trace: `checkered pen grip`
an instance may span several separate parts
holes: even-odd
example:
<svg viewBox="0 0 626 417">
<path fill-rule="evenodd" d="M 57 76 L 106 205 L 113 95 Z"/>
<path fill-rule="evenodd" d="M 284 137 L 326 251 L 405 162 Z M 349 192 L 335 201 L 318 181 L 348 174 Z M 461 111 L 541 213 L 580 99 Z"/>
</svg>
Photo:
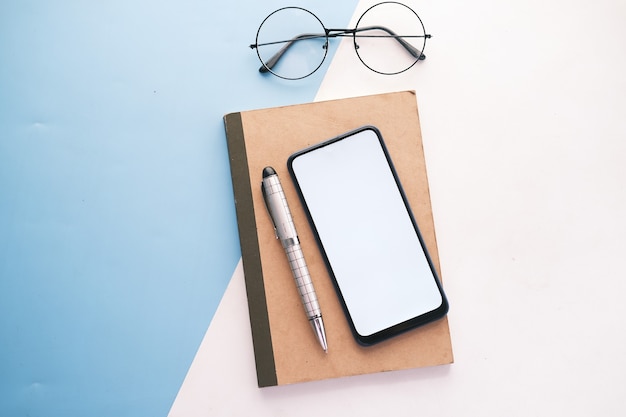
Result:
<svg viewBox="0 0 626 417">
<path fill-rule="evenodd" d="M 307 315 L 310 320 L 316 317 L 321 317 L 321 312 L 320 308 L 307 266 L 305 262 L 302 250 L 299 243 L 293 243 L 292 245 L 285 247 L 285 249 L 290 266 Z"/>
</svg>

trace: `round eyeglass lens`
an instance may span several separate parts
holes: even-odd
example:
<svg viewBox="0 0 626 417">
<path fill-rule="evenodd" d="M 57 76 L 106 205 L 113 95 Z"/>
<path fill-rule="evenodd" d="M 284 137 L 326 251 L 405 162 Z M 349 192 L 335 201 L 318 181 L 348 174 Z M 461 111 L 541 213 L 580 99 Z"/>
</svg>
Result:
<svg viewBox="0 0 626 417">
<path fill-rule="evenodd" d="M 307 10 L 296 7 L 287 7 L 278 10 L 269 15 L 262 23 L 257 32 L 256 45 L 257 53 L 264 67 L 270 72 L 277 76 L 287 79 L 298 79 L 303 78 L 313 73 L 322 65 L 327 53 L 327 38 L 323 24 L 317 17 Z"/>
<path fill-rule="evenodd" d="M 409 7 L 403 4 L 395 2 L 383 2 L 371 7 L 361 17 L 357 23 L 354 41 L 357 54 L 360 60 L 370 69 L 378 73 L 390 75 L 401 73 L 409 69 L 419 60 L 425 58 L 423 52 L 426 41 L 425 29 L 419 16 Z"/>
</svg>

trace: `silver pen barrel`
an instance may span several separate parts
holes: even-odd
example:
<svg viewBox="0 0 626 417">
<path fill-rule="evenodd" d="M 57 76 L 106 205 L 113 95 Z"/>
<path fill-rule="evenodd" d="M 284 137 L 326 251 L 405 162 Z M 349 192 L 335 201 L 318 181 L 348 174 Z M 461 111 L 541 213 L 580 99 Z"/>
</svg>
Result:
<svg viewBox="0 0 626 417">
<path fill-rule="evenodd" d="M 295 243 L 290 246 L 284 248 L 293 274 L 294 279 L 302 300 L 308 319 L 311 320 L 317 317 L 321 317 L 321 312 L 318 301 L 304 257 L 299 243 Z"/>
<path fill-rule="evenodd" d="M 321 311 L 308 268 L 306 264 L 292 217 L 279 179 L 273 168 L 267 166 L 263 171 L 262 190 L 266 205 L 275 228 L 276 237 L 280 240 L 286 254 L 306 314 L 323 349 L 327 352 L 327 344 Z"/>
</svg>

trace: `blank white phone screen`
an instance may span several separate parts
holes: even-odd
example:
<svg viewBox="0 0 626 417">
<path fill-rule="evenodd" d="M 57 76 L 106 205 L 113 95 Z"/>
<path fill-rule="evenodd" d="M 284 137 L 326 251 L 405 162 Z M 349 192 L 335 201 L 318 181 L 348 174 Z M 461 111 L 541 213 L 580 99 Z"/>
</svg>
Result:
<svg viewBox="0 0 626 417">
<path fill-rule="evenodd" d="M 442 297 L 415 229 L 377 135 L 373 130 L 368 129 L 297 156 L 292 160 L 292 169 L 333 274 L 357 333 L 368 336 L 438 308 L 442 305 Z"/>
</svg>

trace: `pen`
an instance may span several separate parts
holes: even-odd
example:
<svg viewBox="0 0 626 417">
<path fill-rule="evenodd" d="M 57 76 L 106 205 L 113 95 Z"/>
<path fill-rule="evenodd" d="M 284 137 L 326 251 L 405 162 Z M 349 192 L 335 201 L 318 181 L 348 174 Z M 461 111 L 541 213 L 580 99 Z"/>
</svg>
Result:
<svg viewBox="0 0 626 417">
<path fill-rule="evenodd" d="M 321 311 L 306 263 L 303 254 L 295 227 L 280 181 L 276 172 L 271 166 L 263 169 L 261 186 L 264 199 L 275 229 L 276 238 L 280 240 L 285 251 L 307 316 L 324 351 L 327 352 L 327 344 Z"/>
</svg>

